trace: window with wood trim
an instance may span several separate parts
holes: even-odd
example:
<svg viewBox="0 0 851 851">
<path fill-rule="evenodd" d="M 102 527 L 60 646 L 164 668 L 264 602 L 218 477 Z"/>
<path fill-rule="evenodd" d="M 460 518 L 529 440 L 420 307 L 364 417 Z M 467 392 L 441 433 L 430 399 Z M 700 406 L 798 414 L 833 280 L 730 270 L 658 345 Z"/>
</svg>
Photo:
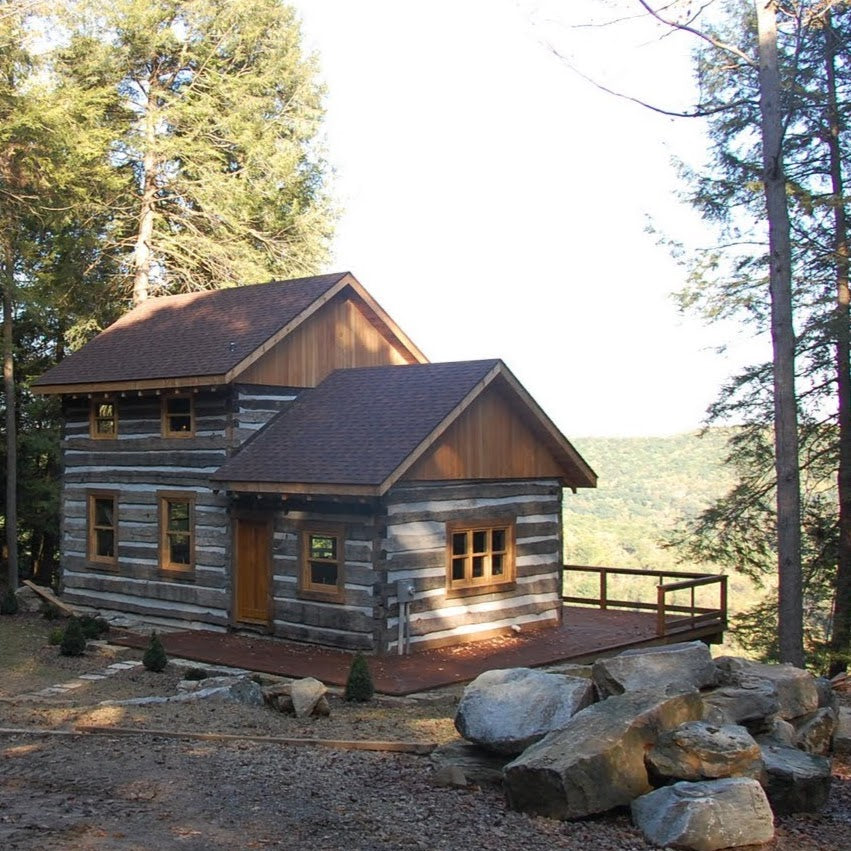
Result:
<svg viewBox="0 0 851 851">
<path fill-rule="evenodd" d="M 189 394 L 179 394 L 181 395 L 165 396 L 162 400 L 162 434 L 166 437 L 192 437 L 195 431 L 194 410 L 194 397 Z"/>
<path fill-rule="evenodd" d="M 344 595 L 344 568 L 343 559 L 344 537 L 343 528 L 307 528 L 301 532 L 301 564 L 299 589 L 302 594 L 336 600 L 341 600 Z"/>
<path fill-rule="evenodd" d="M 97 491 L 88 493 L 87 504 L 87 556 L 89 561 L 95 564 L 113 568 L 117 566 L 118 528 L 118 497 L 115 491 Z"/>
<path fill-rule="evenodd" d="M 90 437 L 96 439 L 107 439 L 116 437 L 118 432 L 118 418 L 116 401 L 109 399 L 92 399 L 90 410 Z"/>
<path fill-rule="evenodd" d="M 193 570 L 195 565 L 195 498 L 194 494 L 158 492 L 160 540 L 159 545 L 159 565 L 161 570 L 188 572 Z"/>
<path fill-rule="evenodd" d="M 509 521 L 498 521 L 493 523 L 483 524 L 455 523 L 447 524 L 448 574 L 447 581 L 449 590 L 470 593 L 478 591 L 485 592 L 499 586 L 513 584 L 515 576 L 514 551 L 514 523 Z"/>
</svg>

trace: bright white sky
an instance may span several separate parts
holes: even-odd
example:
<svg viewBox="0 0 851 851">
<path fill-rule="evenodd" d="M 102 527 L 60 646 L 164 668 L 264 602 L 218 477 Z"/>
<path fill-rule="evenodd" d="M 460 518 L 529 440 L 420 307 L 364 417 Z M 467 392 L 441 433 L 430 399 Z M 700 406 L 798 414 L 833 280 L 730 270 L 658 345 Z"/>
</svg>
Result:
<svg viewBox="0 0 851 851">
<path fill-rule="evenodd" d="M 501 0 L 297 0 L 307 45 L 318 52 L 327 89 L 327 154 L 336 171 L 334 189 L 345 212 L 338 226 L 331 269 L 350 269 L 432 361 L 501 357 L 568 437 L 669 434 L 697 427 L 720 384 L 745 356 L 736 346 L 724 359 L 709 348 L 730 334 L 680 317 L 667 294 L 683 285 L 683 272 L 644 230 L 649 216 L 665 234 L 696 232 L 695 216 L 673 198 L 678 184 L 670 158 L 676 154 L 696 163 L 702 152 L 698 122 L 668 119 L 600 92 L 571 72 L 545 45 L 550 38 L 592 75 L 668 107 L 681 105 L 690 83 L 686 40 L 648 38 L 635 49 L 614 32 L 564 27 L 566 16 L 582 21 L 582 0 L 542 3 Z"/>
</svg>

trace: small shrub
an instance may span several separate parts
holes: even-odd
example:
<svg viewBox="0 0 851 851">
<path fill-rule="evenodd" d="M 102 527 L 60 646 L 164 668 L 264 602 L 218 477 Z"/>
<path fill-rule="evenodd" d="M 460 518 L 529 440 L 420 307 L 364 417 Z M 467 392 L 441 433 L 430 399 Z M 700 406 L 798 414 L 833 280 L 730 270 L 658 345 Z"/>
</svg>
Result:
<svg viewBox="0 0 851 851">
<path fill-rule="evenodd" d="M 8 588 L 0 599 L 0 615 L 13 615 L 17 613 L 19 607 L 17 597 L 13 589 Z"/>
<path fill-rule="evenodd" d="M 107 621 L 102 618 L 89 615 L 84 615 L 79 618 L 84 636 L 88 639 L 99 639 L 101 636 L 109 631 L 110 627 Z"/>
<path fill-rule="evenodd" d="M 374 687 L 370 671 L 365 656 L 359 652 L 354 657 L 347 680 L 344 696 L 346 701 L 367 702 L 374 696 Z"/>
<path fill-rule="evenodd" d="M 86 648 L 86 640 L 80 622 L 77 618 L 71 618 L 66 627 L 60 645 L 60 654 L 67 656 L 79 656 L 84 655 Z"/>
<path fill-rule="evenodd" d="M 57 607 L 50 603 L 44 602 L 41 607 L 41 613 L 43 618 L 50 621 L 59 619 L 61 616 L 61 612 Z"/>
<path fill-rule="evenodd" d="M 148 670 L 154 672 L 162 672 L 166 667 L 168 660 L 165 651 L 156 631 L 152 631 L 150 641 L 142 659 L 144 667 Z"/>
<path fill-rule="evenodd" d="M 185 670 L 183 677 L 185 680 L 196 681 L 200 681 L 209 678 L 209 673 L 206 669 L 198 667 L 191 667 Z"/>
<path fill-rule="evenodd" d="M 50 646 L 57 646 L 61 644 L 64 636 L 65 630 L 61 627 L 55 627 L 50 632 L 48 636 L 48 642 Z"/>
</svg>

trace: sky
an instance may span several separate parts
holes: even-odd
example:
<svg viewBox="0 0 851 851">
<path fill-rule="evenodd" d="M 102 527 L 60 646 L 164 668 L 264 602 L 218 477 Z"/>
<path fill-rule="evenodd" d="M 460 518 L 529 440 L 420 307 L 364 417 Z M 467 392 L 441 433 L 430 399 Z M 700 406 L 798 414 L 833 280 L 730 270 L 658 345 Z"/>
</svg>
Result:
<svg viewBox="0 0 851 851">
<path fill-rule="evenodd" d="M 700 242 L 706 235 L 692 211 L 678 201 L 674 156 L 696 164 L 704 154 L 699 122 L 667 118 L 601 91 L 571 70 L 571 65 L 613 88 L 668 106 L 684 105 L 691 90 L 686 38 L 660 38 L 651 30 L 577 27 L 604 2 L 508 0 L 297 0 L 306 46 L 317 53 L 327 91 L 324 145 L 334 171 L 330 185 L 342 209 L 328 271 L 350 270 L 432 361 L 501 357 L 567 437 L 666 435 L 698 428 L 722 381 L 755 354 L 753 340 L 736 338 L 736 328 L 710 328 L 679 314 L 669 294 L 683 286 L 685 273 L 646 229 L 650 221 L 659 232 Z M 725 357 L 714 350 L 721 342 L 731 344 Z M 553 55 L 553 44 L 569 61 Z"/>
</svg>

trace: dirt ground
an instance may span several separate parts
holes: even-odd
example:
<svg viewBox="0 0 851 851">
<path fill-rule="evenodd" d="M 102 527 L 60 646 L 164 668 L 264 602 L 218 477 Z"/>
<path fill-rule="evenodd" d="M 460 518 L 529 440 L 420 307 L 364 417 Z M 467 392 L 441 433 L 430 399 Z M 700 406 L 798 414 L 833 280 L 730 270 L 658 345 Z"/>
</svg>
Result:
<svg viewBox="0 0 851 851">
<path fill-rule="evenodd" d="M 172 738 L 161 734 L 74 734 L 75 725 L 300 738 L 444 742 L 457 737 L 452 722 L 460 688 L 451 689 L 423 698 L 380 698 L 368 704 L 349 704 L 330 694 L 331 717 L 300 720 L 268 710 L 214 700 L 141 706 L 101 705 L 101 701 L 174 694 L 182 671 L 173 663 L 160 675 L 136 667 L 90 681 L 60 695 L 31 697 L 32 692 L 141 657 L 139 652 L 106 646 L 93 648 L 81 659 L 67 659 L 45 643 L 52 625 L 37 618 L 0 618 L 0 728 L 31 730 L 31 734 L 0 732 L 0 849 L 220 849 L 267 848 L 308 849 L 513 849 L 585 851 L 650 848 L 623 812 L 572 824 L 531 817 L 507 810 L 499 787 L 444 788 L 435 784 L 432 766 L 427 756 L 240 741 L 214 742 Z M 801 815 L 779 820 L 777 839 L 765 848 L 800 851 L 847 848 L 851 832 L 851 764 L 836 759 L 834 784 L 828 809 L 816 815 Z"/>
</svg>

